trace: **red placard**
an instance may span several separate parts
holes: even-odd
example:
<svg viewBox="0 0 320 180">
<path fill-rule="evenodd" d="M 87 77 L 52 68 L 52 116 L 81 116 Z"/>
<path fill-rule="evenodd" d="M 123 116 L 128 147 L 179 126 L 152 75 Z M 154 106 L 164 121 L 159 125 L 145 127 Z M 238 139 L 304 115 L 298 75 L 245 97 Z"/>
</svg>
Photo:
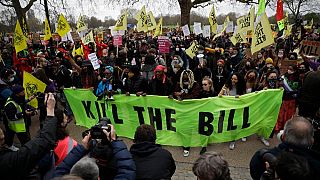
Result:
<svg viewBox="0 0 320 180">
<path fill-rule="evenodd" d="M 159 36 L 158 39 L 158 46 L 160 53 L 169 53 L 170 51 L 170 47 L 171 43 L 170 42 L 169 37 L 163 36 Z"/>
<path fill-rule="evenodd" d="M 113 45 L 116 46 L 121 46 L 122 44 L 122 36 L 118 35 L 117 35 L 113 37 Z"/>
</svg>

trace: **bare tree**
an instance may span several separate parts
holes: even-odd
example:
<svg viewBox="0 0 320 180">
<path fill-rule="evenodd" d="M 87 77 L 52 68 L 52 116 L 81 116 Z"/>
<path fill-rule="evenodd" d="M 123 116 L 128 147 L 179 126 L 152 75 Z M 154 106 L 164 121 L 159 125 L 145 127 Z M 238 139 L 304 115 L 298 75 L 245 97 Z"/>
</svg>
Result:
<svg viewBox="0 0 320 180">
<path fill-rule="evenodd" d="M 295 21 L 299 19 L 299 15 L 300 16 L 306 12 L 315 11 L 320 11 L 320 1 L 318 0 L 283 0 L 285 7 L 287 7 L 289 9 L 293 16 Z"/>
<path fill-rule="evenodd" d="M 24 7 L 23 8 L 19 0 L 0 0 L 0 4 L 3 6 L 7 7 L 12 8 L 15 10 L 17 17 L 18 20 L 24 32 L 27 32 L 28 30 L 28 26 L 26 22 L 27 22 L 26 15 L 27 12 L 37 0 L 32 0 L 26 1 L 27 5 Z"/>
</svg>

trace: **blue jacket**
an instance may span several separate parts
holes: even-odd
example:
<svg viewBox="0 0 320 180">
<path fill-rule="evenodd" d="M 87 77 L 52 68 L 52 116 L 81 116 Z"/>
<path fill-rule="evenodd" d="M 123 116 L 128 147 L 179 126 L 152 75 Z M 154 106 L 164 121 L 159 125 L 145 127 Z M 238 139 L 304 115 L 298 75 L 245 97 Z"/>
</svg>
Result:
<svg viewBox="0 0 320 180">
<path fill-rule="evenodd" d="M 136 176 L 136 167 L 131 155 L 127 149 L 126 145 L 121 141 L 112 141 L 111 145 L 113 149 L 113 154 L 117 162 L 117 167 L 118 173 L 115 177 L 114 179 L 117 180 L 135 180 Z M 88 153 L 88 151 L 81 145 L 79 144 L 75 147 L 74 147 L 63 161 L 56 169 L 54 175 L 54 177 L 59 177 L 64 175 L 69 174 L 70 171 L 73 165 Z"/>
</svg>

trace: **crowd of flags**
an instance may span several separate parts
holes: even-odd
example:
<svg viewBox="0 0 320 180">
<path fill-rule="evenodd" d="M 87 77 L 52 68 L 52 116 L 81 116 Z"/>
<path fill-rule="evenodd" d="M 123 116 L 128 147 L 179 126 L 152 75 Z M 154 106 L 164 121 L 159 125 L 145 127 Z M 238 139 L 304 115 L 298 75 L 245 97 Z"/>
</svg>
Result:
<svg viewBox="0 0 320 180">
<path fill-rule="evenodd" d="M 242 43 L 247 43 L 246 35 L 250 32 L 254 33 L 252 37 L 253 40 L 251 46 L 252 53 L 259 51 L 262 48 L 274 43 L 274 39 L 268 18 L 265 12 L 266 4 L 265 0 L 259 0 L 258 10 L 256 14 L 253 6 L 247 14 L 237 19 L 237 25 L 233 33 L 233 35 L 230 39 L 233 44 Z M 161 16 L 157 24 L 152 12 L 152 11 L 147 12 L 144 5 L 139 12 L 134 16 L 137 21 L 136 28 L 137 32 L 151 32 L 154 37 L 162 35 L 163 20 Z M 201 33 L 211 34 L 215 34 L 214 39 L 218 38 L 220 36 L 227 30 L 227 31 L 230 25 L 233 30 L 234 26 L 227 15 L 223 25 L 218 25 L 214 6 L 213 5 L 208 17 L 209 25 L 205 26 L 201 30 L 201 23 L 194 25 L 194 32 Z M 287 36 L 291 33 L 292 26 L 289 25 L 288 20 L 288 12 L 284 16 L 283 7 L 283 0 L 277 0 L 276 18 L 279 30 L 280 31 L 284 30 L 284 35 Z M 81 39 L 84 44 L 88 44 L 90 42 L 95 42 L 93 32 L 87 32 L 88 27 L 84 21 L 83 16 L 80 15 L 76 25 L 77 31 L 80 35 Z M 24 35 L 18 20 L 15 29 L 14 42 L 15 50 L 18 52 L 27 48 L 27 37 Z M 56 27 L 56 31 L 61 37 L 70 36 L 71 28 L 63 14 L 60 14 Z M 114 27 L 113 26 L 113 31 L 126 31 L 128 26 L 127 20 L 128 16 L 128 12 L 124 11 L 118 18 Z M 49 40 L 52 36 L 50 26 L 47 19 L 45 19 L 44 40 Z M 186 26 L 184 31 L 185 36 L 190 32 L 188 24 Z"/>
</svg>

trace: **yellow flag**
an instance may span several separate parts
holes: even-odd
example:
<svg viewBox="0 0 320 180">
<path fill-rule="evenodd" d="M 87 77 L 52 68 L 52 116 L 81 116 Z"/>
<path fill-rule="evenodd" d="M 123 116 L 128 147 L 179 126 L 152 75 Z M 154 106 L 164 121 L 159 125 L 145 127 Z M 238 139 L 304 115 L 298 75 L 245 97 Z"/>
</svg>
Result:
<svg viewBox="0 0 320 180">
<path fill-rule="evenodd" d="M 230 39 L 234 46 L 235 45 L 238 43 L 246 43 L 247 41 L 242 31 L 240 32 L 235 32 L 231 38 Z"/>
<path fill-rule="evenodd" d="M 223 29 L 222 32 L 224 32 L 225 31 L 227 27 L 229 22 L 230 22 L 229 17 L 228 15 L 225 20 L 223 25 Z"/>
<path fill-rule="evenodd" d="M 252 44 L 251 49 L 252 54 L 260 50 L 265 47 L 270 45 L 274 43 L 274 40 L 270 24 L 267 16 L 264 12 L 261 16 L 260 20 L 255 27 L 253 36 L 252 40 Z"/>
<path fill-rule="evenodd" d="M 16 52 L 17 53 L 27 48 L 27 39 L 23 33 L 23 32 L 20 25 L 19 21 L 17 20 L 16 26 L 15 28 L 14 41 L 14 45 Z"/>
<path fill-rule="evenodd" d="M 248 15 L 244 16 L 241 17 L 237 19 L 237 29 L 238 27 L 237 31 L 240 32 L 246 32 L 250 30 L 253 30 L 254 28 L 254 19 L 255 9 L 256 8 L 252 7 L 249 12 Z"/>
<path fill-rule="evenodd" d="M 64 14 L 60 14 L 60 16 L 58 20 L 57 28 L 56 32 L 62 37 L 64 37 L 71 29 L 67 21 L 63 15 Z"/>
<path fill-rule="evenodd" d="M 199 45 L 198 45 L 196 41 L 193 41 L 190 47 L 187 49 L 185 51 L 188 56 L 193 59 L 196 55 L 197 54 Z"/>
<path fill-rule="evenodd" d="M 94 38 L 93 33 L 91 30 L 86 36 L 82 38 L 83 45 L 84 43 L 85 45 L 91 42 L 95 42 Z"/>
<path fill-rule="evenodd" d="M 45 93 L 44 92 L 46 88 L 46 84 L 41 81 L 29 73 L 25 71 L 24 70 L 23 77 L 23 86 L 25 90 L 25 98 L 28 99 L 32 96 L 35 95 L 37 95 L 38 92 L 43 93 Z M 35 98 L 28 103 L 28 104 L 34 107 L 34 108 L 38 108 L 38 102 L 36 98 Z"/>
<path fill-rule="evenodd" d="M 83 16 L 80 15 L 79 17 L 76 25 L 78 33 L 79 32 L 87 29 L 87 27 L 84 21 Z"/>
<path fill-rule="evenodd" d="M 155 29 L 157 25 L 154 17 L 152 11 L 150 11 L 149 13 L 148 11 L 147 18 L 147 22 L 148 30 L 150 31 Z"/>
<path fill-rule="evenodd" d="M 122 13 L 117 21 L 113 30 L 116 31 L 123 30 L 127 30 L 127 11 L 123 12 L 125 13 Z"/>
<path fill-rule="evenodd" d="M 84 54 L 82 44 L 79 48 L 75 49 L 75 45 L 73 48 L 72 55 L 74 56 L 78 55 L 83 56 Z"/>
<path fill-rule="evenodd" d="M 48 22 L 47 17 L 45 20 L 45 27 L 44 31 L 45 37 L 44 35 L 44 40 L 49 40 L 52 36 L 49 23 Z"/>
<path fill-rule="evenodd" d="M 313 17 L 312 20 L 308 23 L 309 24 L 305 26 L 305 29 L 312 29 L 313 23 Z"/>
<path fill-rule="evenodd" d="M 154 37 L 162 35 L 162 23 L 163 19 L 162 16 L 159 20 L 158 25 L 157 23 L 156 29 L 154 35 Z"/>
<path fill-rule="evenodd" d="M 137 30 L 138 32 L 142 31 L 147 32 L 148 30 L 147 20 L 147 16 L 145 6 L 143 6 L 141 10 L 138 13 L 135 18 L 138 21 L 137 26 Z"/>
<path fill-rule="evenodd" d="M 209 17 L 209 21 L 211 29 L 211 32 L 215 33 L 217 32 L 217 28 L 218 24 L 216 19 L 216 15 L 215 11 L 214 6 L 212 6 L 212 10 L 210 12 Z"/>
</svg>

